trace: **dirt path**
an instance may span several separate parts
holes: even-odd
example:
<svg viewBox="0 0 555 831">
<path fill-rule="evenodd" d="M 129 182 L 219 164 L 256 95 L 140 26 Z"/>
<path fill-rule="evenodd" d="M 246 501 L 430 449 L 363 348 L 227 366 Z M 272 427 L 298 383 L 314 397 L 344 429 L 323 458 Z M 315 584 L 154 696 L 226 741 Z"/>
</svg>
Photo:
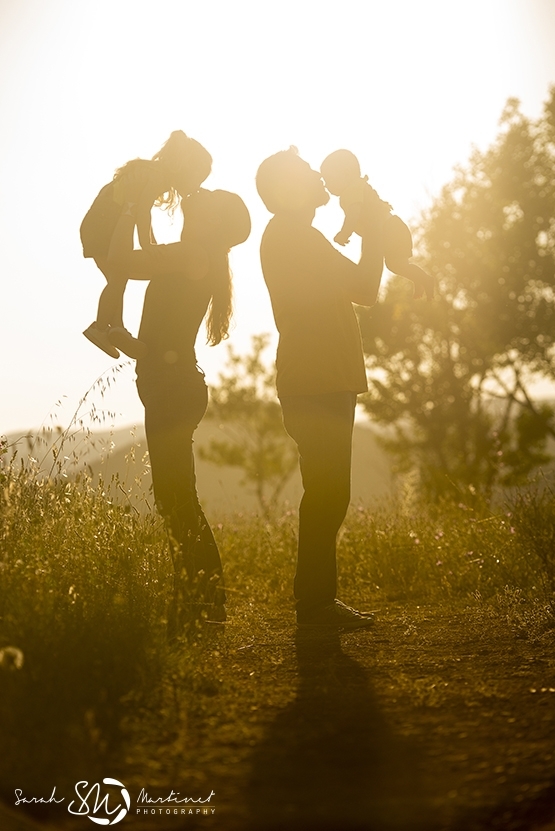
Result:
<svg viewBox="0 0 555 831">
<path fill-rule="evenodd" d="M 164 811 L 132 811 L 120 826 L 139 831 L 198 831 L 490 831 L 555 831 L 555 658 L 551 638 L 524 639 L 501 615 L 488 615 L 481 607 L 445 609 L 400 605 L 381 610 L 374 629 L 338 635 L 296 632 L 291 614 L 253 608 L 247 601 L 233 609 L 227 625 L 207 627 L 200 641 L 177 657 L 162 696 L 158 694 L 126 725 L 127 745 L 119 769 L 112 765 L 109 775 L 122 777 L 134 800 L 144 786 L 152 797 L 166 795 L 172 790 L 205 796 L 214 791 L 215 816 L 175 816 Z M 86 819 L 66 819 L 56 829 L 86 827 Z M 2 831 L 17 831 L 7 816 L 0 815 Z"/>
<path fill-rule="evenodd" d="M 373 631 L 320 636 L 297 632 L 284 618 L 232 619 L 212 645 L 213 688 L 205 690 L 203 708 L 187 716 L 196 747 L 184 754 L 217 795 L 219 828 L 269 831 L 274 829 L 400 831 L 555 829 L 555 660 L 546 644 L 520 639 L 501 621 L 495 622 L 471 609 L 448 612 L 426 607 L 392 608 L 382 610 Z"/>
</svg>

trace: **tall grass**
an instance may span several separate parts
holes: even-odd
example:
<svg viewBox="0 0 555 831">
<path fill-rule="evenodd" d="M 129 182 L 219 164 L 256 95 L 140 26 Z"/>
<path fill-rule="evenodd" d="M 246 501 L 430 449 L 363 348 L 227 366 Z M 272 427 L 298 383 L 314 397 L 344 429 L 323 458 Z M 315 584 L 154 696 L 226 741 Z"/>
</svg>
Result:
<svg viewBox="0 0 555 831">
<path fill-rule="evenodd" d="M 101 767 L 119 744 L 123 697 L 131 690 L 160 674 L 164 643 L 169 572 L 165 535 L 158 517 L 139 517 L 130 507 L 115 504 L 103 483 L 94 488 L 86 475 L 75 481 L 47 477 L 34 465 L 28 467 L 12 465 L 3 471 L 0 498 L 0 648 L 21 656 L 19 669 L 10 664 L 1 674 L 0 732 L 3 751 L 0 755 L 0 780 L 11 795 L 18 782 L 39 788 L 46 771 L 48 780 L 62 782 L 68 775 L 74 783 L 76 774 L 102 775 Z"/>
<path fill-rule="evenodd" d="M 345 575 L 351 588 L 363 586 L 387 599 L 437 601 L 451 597 L 465 597 L 478 591 L 485 597 L 492 596 L 509 584 L 535 596 L 551 597 L 555 589 L 554 571 L 555 561 L 555 500 L 550 492 L 528 491 L 513 497 L 504 507 L 492 510 L 487 506 L 470 506 L 462 502 L 420 507 L 412 512 L 359 509 L 351 513 L 343 532 L 342 543 L 349 565 Z"/>
<path fill-rule="evenodd" d="M 45 472 L 44 464 L 8 462 L 6 452 L 0 454 L 0 576 L 0 797 L 9 798 L 20 784 L 40 794 L 52 782 L 73 784 L 77 777 L 97 780 L 106 775 L 124 775 L 126 729 L 140 734 L 142 707 L 179 714 L 179 695 L 194 699 L 216 683 L 199 659 L 203 642 L 168 640 L 168 613 L 172 603 L 174 579 L 166 532 L 159 516 L 115 501 L 122 484 L 116 479 L 95 485 L 85 473 L 71 480 L 59 466 Z M 462 503 L 423 507 L 413 511 L 360 508 L 351 510 L 339 539 L 340 595 L 352 603 L 423 602 L 448 605 L 472 597 L 491 598 L 487 614 L 506 616 L 513 626 L 540 635 L 554 626 L 553 600 L 555 567 L 555 504 L 550 491 L 524 493 L 496 512 Z M 274 616 L 293 622 L 291 590 L 295 559 L 297 512 L 286 509 L 272 521 L 251 514 L 216 518 L 214 528 L 224 559 L 231 617 L 240 625 Z M 526 615 L 535 603 L 541 606 L 543 617 Z"/>
</svg>

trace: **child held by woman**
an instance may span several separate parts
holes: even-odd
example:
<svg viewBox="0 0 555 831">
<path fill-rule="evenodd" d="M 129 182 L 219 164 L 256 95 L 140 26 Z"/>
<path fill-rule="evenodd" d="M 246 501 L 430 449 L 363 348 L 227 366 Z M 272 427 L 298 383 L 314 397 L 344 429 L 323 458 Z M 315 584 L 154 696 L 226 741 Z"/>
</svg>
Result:
<svg viewBox="0 0 555 831">
<path fill-rule="evenodd" d="M 82 333 L 93 343 L 112 357 L 120 358 L 120 350 L 132 358 L 139 358 L 145 355 L 146 346 L 126 329 L 123 323 L 123 296 L 129 275 L 108 264 L 108 255 L 113 232 L 123 209 L 134 212 L 135 204 L 127 201 L 126 192 L 130 185 L 143 185 L 142 190 L 148 197 L 142 199 L 136 215 L 137 232 L 140 246 L 144 251 L 155 241 L 151 227 L 151 210 L 154 205 L 174 211 L 182 197 L 186 197 L 198 190 L 211 171 L 212 158 L 206 149 L 198 142 L 190 138 L 182 131 L 174 131 L 161 149 L 151 160 L 135 159 L 128 162 L 115 172 L 113 180 L 102 188 L 82 222 L 80 232 L 84 257 L 93 259 L 108 281 L 99 298 L 97 319 Z"/>
</svg>

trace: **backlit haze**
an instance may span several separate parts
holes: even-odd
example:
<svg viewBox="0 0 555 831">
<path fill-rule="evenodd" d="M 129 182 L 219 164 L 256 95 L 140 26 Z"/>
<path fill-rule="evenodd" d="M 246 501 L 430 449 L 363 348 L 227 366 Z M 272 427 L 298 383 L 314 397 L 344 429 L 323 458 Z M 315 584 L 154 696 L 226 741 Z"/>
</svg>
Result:
<svg viewBox="0 0 555 831">
<path fill-rule="evenodd" d="M 254 221 L 250 240 L 232 253 L 236 302 L 235 326 L 229 342 L 245 352 L 252 332 L 275 331 L 258 259 L 259 240 L 269 216 L 255 192 L 254 175 L 261 160 L 293 143 L 315 168 L 329 152 L 344 146 L 357 154 L 370 182 L 404 219 L 413 221 L 450 177 L 453 165 L 466 162 L 473 144 L 484 150 L 495 138 L 499 118 L 508 96 L 519 97 L 524 113 L 536 118 L 555 78 L 555 2 L 551 0 L 410 0 L 322 2 L 274 2 L 157 0 L 0 0 L 0 178 L 1 370 L 0 433 L 34 428 L 53 414 L 66 426 L 80 399 L 97 377 L 116 363 L 81 336 L 81 331 L 93 321 L 103 279 L 91 260 L 83 260 L 79 238 L 79 223 L 101 186 L 111 179 L 115 168 L 131 158 L 153 156 L 174 129 L 181 129 L 204 144 L 215 159 L 206 187 L 235 190 L 245 199 Z M 116 426 L 142 422 L 142 408 L 135 391 L 133 366 L 125 366 L 103 399 L 95 398 L 96 406 L 116 413 Z M 226 346 L 206 348 L 201 327 L 197 358 L 212 383 L 225 360 Z M 129 328 L 136 333 L 145 285 L 133 285 L 125 293 L 124 317 Z M 342 217 L 334 200 L 318 212 L 316 224 L 330 237 L 338 230 Z M 178 237 L 179 227 L 161 224 L 161 241 Z"/>
</svg>

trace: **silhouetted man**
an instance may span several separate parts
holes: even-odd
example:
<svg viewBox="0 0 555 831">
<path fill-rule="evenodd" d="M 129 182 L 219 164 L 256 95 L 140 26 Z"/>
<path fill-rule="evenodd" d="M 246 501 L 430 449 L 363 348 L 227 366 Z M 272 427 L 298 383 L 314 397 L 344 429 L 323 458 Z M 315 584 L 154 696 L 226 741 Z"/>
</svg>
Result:
<svg viewBox="0 0 555 831">
<path fill-rule="evenodd" d="M 357 265 L 337 251 L 312 224 L 316 209 L 330 200 L 319 173 L 299 157 L 294 147 L 266 159 L 257 171 L 257 190 L 267 208 L 273 214 L 261 241 L 261 263 L 280 337 L 277 355 L 277 389 L 286 430 L 297 443 L 304 491 L 299 511 L 298 559 L 294 587 L 299 626 L 361 628 L 372 623 L 372 616 L 349 608 L 336 598 L 336 538 L 350 502 L 351 449 L 356 396 L 368 388 L 358 323 L 352 303 L 372 306 L 376 301 L 383 265 L 382 249 L 371 228 L 364 234 L 361 259 Z"/>
</svg>

